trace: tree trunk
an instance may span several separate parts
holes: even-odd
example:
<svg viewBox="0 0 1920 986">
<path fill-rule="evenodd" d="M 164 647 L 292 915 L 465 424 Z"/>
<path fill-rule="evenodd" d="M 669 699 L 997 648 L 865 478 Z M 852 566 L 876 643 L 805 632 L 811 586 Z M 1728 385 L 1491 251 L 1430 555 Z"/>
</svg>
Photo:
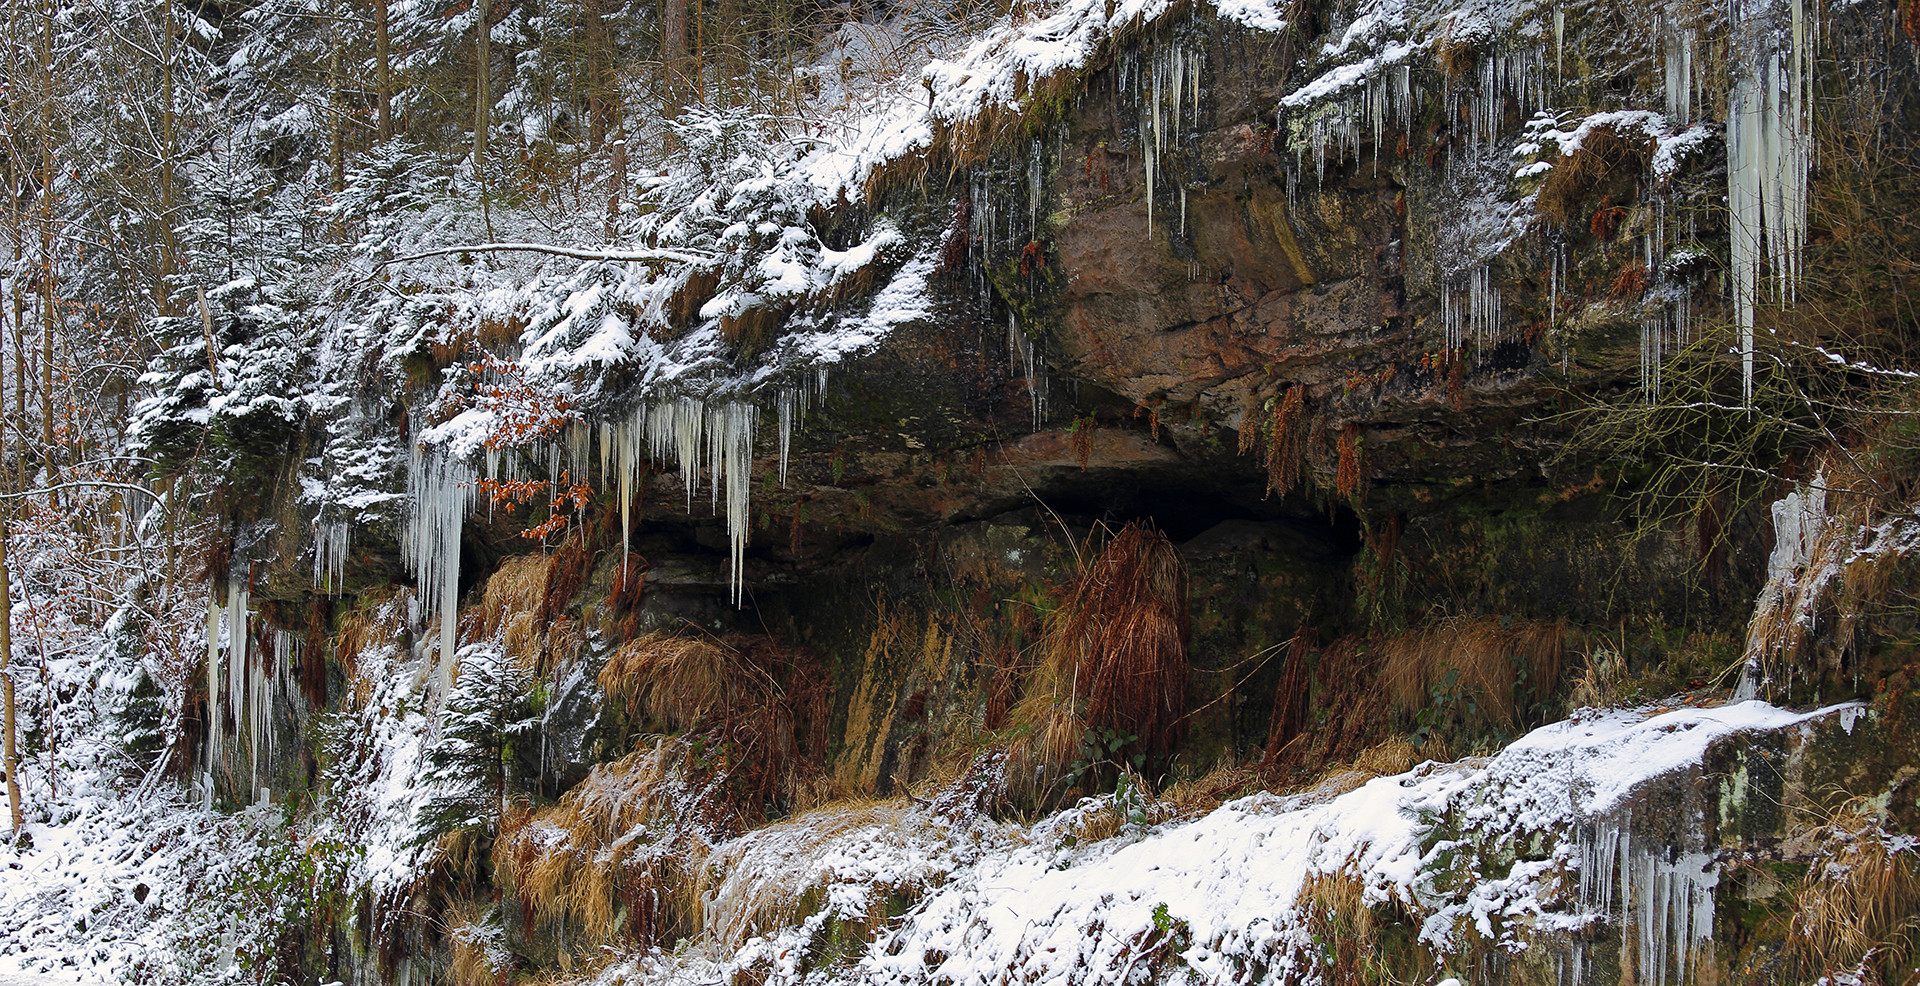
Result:
<svg viewBox="0 0 1920 986">
<path fill-rule="evenodd" d="M 374 0 L 375 57 L 377 85 L 378 133 L 380 140 L 385 141 L 393 136 L 391 114 L 392 88 L 389 34 L 389 9 L 388 0 Z"/>
<path fill-rule="evenodd" d="M 590 150 L 599 150 L 609 133 L 609 95 L 607 59 L 608 41 L 602 0 L 582 0 L 581 6 L 586 49 L 585 76 Z"/>
<path fill-rule="evenodd" d="M 164 4 L 166 13 L 163 24 L 162 70 L 163 90 L 162 96 L 160 146 L 157 150 L 159 161 L 160 198 L 158 275 L 154 295 L 158 309 L 163 314 L 171 314 L 169 278 L 177 270 L 178 246 L 174 232 L 174 215 L 176 208 L 176 180 L 174 155 L 178 125 L 174 65 L 176 59 L 178 31 L 173 4 Z"/>
<path fill-rule="evenodd" d="M 9 500 L 0 499 L 0 729 L 4 734 L 0 739 L 0 768 L 5 772 L 11 825 L 14 840 L 17 844 L 23 823 L 20 786 L 17 773 L 18 765 L 15 690 L 10 672 L 11 658 L 11 595 L 7 551 L 8 535 L 7 522 L 11 512 Z M 4 463 L 5 435 L 0 430 L 0 463 Z"/>
<path fill-rule="evenodd" d="M 613 241 L 618 233 L 618 219 L 621 210 L 622 196 L 627 181 L 627 148 L 625 139 L 617 139 L 612 146 L 612 160 L 614 173 L 607 206 L 606 235 L 609 242 Z"/>
<path fill-rule="evenodd" d="M 681 112 L 683 84 L 682 75 L 687 52 L 687 0 L 664 0 L 662 27 L 661 58 L 664 100 L 663 105 L 663 117 L 670 119 L 677 117 Z"/>
<path fill-rule="evenodd" d="M 330 138 L 330 159 L 332 187 L 336 193 L 344 189 L 345 139 L 345 103 L 342 97 L 342 75 L 340 65 L 340 41 L 337 26 L 330 33 L 328 58 Z"/>
<path fill-rule="evenodd" d="M 718 0 L 717 15 L 716 45 L 720 48 L 721 68 L 719 74 L 719 86 L 724 94 L 722 102 L 729 106 L 738 104 L 745 70 L 741 55 L 739 22 L 740 16 L 738 0 Z"/>
<path fill-rule="evenodd" d="M 52 364 L 53 342 L 57 320 L 57 289 L 54 258 L 54 223 L 53 202 L 56 173 L 53 155 L 52 124 L 52 54 L 51 39 L 54 29 L 50 4 L 43 16 L 43 32 L 40 62 L 43 86 L 41 121 L 41 180 L 40 277 L 42 292 L 42 377 L 41 381 L 42 445 L 41 459 L 48 472 L 49 485 L 55 483 L 53 445 L 53 383 Z"/>
<path fill-rule="evenodd" d="M 485 162 L 490 121 L 490 46 L 491 12 L 488 0 L 477 0 L 475 91 L 472 160 L 477 175 Z"/>
</svg>

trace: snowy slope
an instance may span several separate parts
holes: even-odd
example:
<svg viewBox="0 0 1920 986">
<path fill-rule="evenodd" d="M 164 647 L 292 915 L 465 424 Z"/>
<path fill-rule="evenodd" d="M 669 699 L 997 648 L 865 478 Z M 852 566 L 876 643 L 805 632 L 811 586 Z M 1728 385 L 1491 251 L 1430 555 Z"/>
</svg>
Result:
<svg viewBox="0 0 1920 986">
<path fill-rule="evenodd" d="M 1301 895 L 1318 880 L 1357 880 L 1367 905 L 1392 905 L 1418 922 L 1422 943 L 1444 960 L 1483 945 L 1515 954 L 1546 946 L 1550 935 L 1610 923 L 1637 943 L 1641 962 L 1676 969 L 1675 982 L 1712 931 L 1712 898 L 1718 863 L 1695 846 L 1629 846 L 1620 839 L 1633 797 L 1661 779 L 1693 776 L 1712 744 L 1737 736 L 1787 730 L 1833 716 L 1849 728 L 1862 709 L 1854 704 L 1801 714 L 1750 701 L 1716 708 L 1593 712 L 1534 731 L 1493 757 L 1422 765 L 1406 773 L 1360 781 L 1362 774 L 1343 775 L 1304 795 L 1261 794 L 1231 802 L 1196 820 L 1126 825 L 1118 836 L 1087 844 L 1073 838 L 1088 813 L 1114 809 L 1112 795 L 1020 829 L 923 813 L 923 840 L 874 839 L 870 829 L 854 827 L 840 840 L 795 839 L 782 866 L 809 873 L 827 905 L 797 926 L 730 950 L 719 948 L 637 958 L 602 975 L 603 982 L 647 982 L 674 972 L 711 980 L 743 968 L 770 974 L 773 982 L 819 981 L 962 984 L 1187 981 L 1214 983 L 1319 981 L 1325 958 Z M 904 887 L 926 888 L 918 905 L 848 967 L 809 970 L 806 958 L 834 921 L 862 917 L 864 903 Z M 1621 893 L 1600 895 L 1589 886 L 1600 875 L 1611 889 L 1617 872 Z M 1545 837 L 1543 853 L 1517 850 L 1535 836 Z"/>
</svg>

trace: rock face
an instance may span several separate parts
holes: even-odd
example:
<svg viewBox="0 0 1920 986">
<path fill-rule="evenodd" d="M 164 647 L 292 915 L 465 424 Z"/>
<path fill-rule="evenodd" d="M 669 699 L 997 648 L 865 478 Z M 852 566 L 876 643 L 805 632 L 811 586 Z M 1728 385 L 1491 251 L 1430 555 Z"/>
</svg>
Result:
<svg viewBox="0 0 1920 986">
<path fill-rule="evenodd" d="M 459 556 L 463 645 L 496 647 L 545 676 L 535 736 L 502 740 L 506 775 L 544 812 L 614 762 L 630 765 L 652 731 L 699 736 L 691 758 L 719 790 L 741 748 L 740 720 L 714 725 L 699 708 L 619 707 L 596 675 L 648 634 L 760 640 L 786 657 L 727 668 L 776 680 L 784 703 L 805 666 L 820 689 L 766 714 L 796 736 L 777 793 L 755 792 L 761 821 L 826 800 L 922 793 L 962 772 L 980 747 L 1016 749 L 1041 730 L 1050 643 L 1075 582 L 1126 524 L 1150 525 L 1176 546 L 1189 586 L 1179 749 L 1133 766 L 1156 784 L 1239 764 L 1273 787 L 1299 783 L 1393 740 L 1444 759 L 1486 750 L 1599 694 L 1607 674 L 1639 682 L 1645 697 L 1707 685 L 1737 662 L 1769 535 L 1758 511 L 1706 489 L 1689 517 L 1647 520 L 1627 498 L 1653 471 L 1594 438 L 1598 416 L 1566 413 L 1631 385 L 1647 327 L 1681 295 L 1704 326 L 1720 307 L 1711 277 L 1679 266 L 1659 299 L 1647 287 L 1682 245 L 1717 255 L 1727 241 L 1701 190 L 1725 187 L 1718 147 L 1656 176 L 1653 140 L 1604 123 L 1620 148 L 1553 157 L 1529 179 L 1512 162 L 1537 99 L 1503 90 L 1474 103 L 1475 60 L 1513 56 L 1520 47 L 1422 53 L 1405 120 L 1330 152 L 1275 107 L 1327 68 L 1352 16 L 1303 8 L 1301 29 L 1271 35 L 1192 11 L 1124 39 L 1032 113 L 1028 131 L 917 187 L 885 189 L 872 205 L 921 246 L 954 241 L 932 286 L 936 316 L 897 328 L 879 350 L 836 372 L 794 432 L 785 482 L 768 428 L 755 449 L 743 603 L 731 602 L 726 524 L 665 465 L 644 477 L 628 532 L 604 492 L 542 562 L 509 516 L 470 521 Z M 1715 753 L 1711 786 L 1668 784 L 1632 817 L 1634 838 L 1681 852 L 1756 860 L 1711 892 L 1779 905 L 1764 866 L 1793 856 L 1781 845 L 1810 834 L 1762 805 L 1819 801 L 1817 777 L 1855 794 L 1907 790 L 1895 813 L 1910 831 L 1912 750 L 1901 698 L 1878 710 L 1866 741 L 1823 720 L 1816 734 Z M 999 813 L 1048 809 L 1113 782 L 1139 738 L 1073 721 L 1064 780 L 1023 794 L 1019 776 L 968 794 Z M 1645 51 L 1582 46 L 1568 104 L 1594 114 L 1657 99 L 1660 67 Z M 301 596 L 291 490 L 239 549 L 259 555 L 262 595 Z M 523 908 L 516 950 L 559 963 L 570 918 L 539 912 L 502 877 L 484 889 Z M 1154 72 L 1173 52 L 1205 69 L 1174 123 L 1159 121 Z M 1728 936 L 1695 966 L 1738 982 L 1780 939 L 1768 945 Z M 355 578 L 393 573 L 395 538 L 367 532 Z M 669 945 L 668 924 L 623 896 L 620 913 Z M 493 600 L 517 578 L 532 588 L 506 608 L 530 619 L 516 631 Z M 1601 3 L 1572 16 L 1593 31 L 1632 12 Z M 1629 963 L 1597 946 L 1582 959 L 1612 976 Z M 1857 5 L 1829 12 L 1834 22 L 1886 19 Z M 331 604 L 336 639 L 355 606 Z M 1081 701 L 1077 671 L 1067 671 L 1067 705 Z M 1509 966 L 1488 957 L 1482 974 L 1498 980 Z M 1665 797 L 1693 814 L 1672 823 Z M 1546 50 L 1533 22 L 1526 52 Z M 1665 239 L 1686 217 L 1685 244 Z"/>
</svg>

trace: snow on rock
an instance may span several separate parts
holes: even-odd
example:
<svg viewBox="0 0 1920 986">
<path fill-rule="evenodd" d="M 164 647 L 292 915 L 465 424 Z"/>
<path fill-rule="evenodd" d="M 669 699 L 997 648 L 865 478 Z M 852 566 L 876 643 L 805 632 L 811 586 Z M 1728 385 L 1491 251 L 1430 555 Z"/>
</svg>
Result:
<svg viewBox="0 0 1920 986">
<path fill-rule="evenodd" d="M 681 974 L 724 979 L 730 970 L 754 968 L 774 982 L 823 981 L 797 959 L 830 921 L 864 914 L 896 887 L 919 888 L 920 901 L 864 954 L 828 978 L 869 983 L 1121 982 L 1163 952 L 1155 977 L 1212 983 L 1317 981 L 1319 952 L 1299 898 L 1311 880 L 1335 877 L 1359 881 L 1367 905 L 1395 903 L 1421 923 L 1421 939 L 1439 955 L 1461 953 L 1471 937 L 1513 953 L 1537 946 L 1540 935 L 1581 929 L 1597 921 L 1619 927 L 1644 969 L 1679 969 L 1669 982 L 1684 982 L 1688 960 L 1711 935 L 1715 858 L 1697 846 L 1623 845 L 1634 798 L 1652 783 L 1697 769 L 1712 744 L 1739 735 L 1794 728 L 1827 716 L 1854 714 L 1852 704 L 1802 714 L 1748 701 L 1721 707 L 1595 711 L 1532 732 L 1492 757 L 1421 765 L 1406 773 L 1353 783 L 1342 777 L 1301 795 L 1256 794 L 1191 820 L 1125 825 L 1118 836 L 1088 843 L 1072 837 L 1087 812 L 1113 809 L 1111 794 L 1023 828 L 955 824 L 918 809 L 891 808 L 850 817 L 811 816 L 750 834 L 718 851 L 708 865 L 726 874 L 713 909 L 734 914 L 749 885 L 792 902 L 809 886 L 824 887 L 819 910 L 778 931 L 730 918 L 728 928 L 758 930 L 741 945 L 737 935 L 672 957 L 653 953 L 609 969 L 602 982 L 640 982 Z M 1498 865 L 1502 850 L 1543 835 L 1550 852 Z M 1614 833 L 1595 849 L 1594 832 Z"/>
</svg>

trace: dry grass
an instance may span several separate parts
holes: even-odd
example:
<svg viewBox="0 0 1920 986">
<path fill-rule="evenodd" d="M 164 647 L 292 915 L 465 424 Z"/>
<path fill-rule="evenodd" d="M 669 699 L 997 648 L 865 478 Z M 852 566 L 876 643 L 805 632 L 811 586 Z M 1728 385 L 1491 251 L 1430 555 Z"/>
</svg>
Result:
<svg viewBox="0 0 1920 986">
<path fill-rule="evenodd" d="M 506 947 L 500 930 L 488 918 L 488 908 L 476 903 L 464 902 L 453 907 L 446 916 L 449 954 L 449 986 L 505 986 L 514 971 L 513 955 Z"/>
<path fill-rule="evenodd" d="M 539 609 L 542 623 L 550 624 L 562 618 L 590 576 L 594 555 L 587 545 L 587 532 L 583 529 L 577 528 L 563 539 L 552 555 L 544 592 Z"/>
<path fill-rule="evenodd" d="M 399 646 L 406 631 L 406 608 L 401 590 L 395 590 L 384 598 L 368 595 L 365 602 L 339 618 L 335 642 L 335 654 L 348 672 L 349 709 L 363 709 L 372 698 L 377 684 L 360 673 L 359 656 L 369 651 Z"/>
<path fill-rule="evenodd" d="M 1276 695 L 1276 708 L 1287 701 L 1299 701 L 1298 729 L 1272 731 L 1260 766 L 1271 782 L 1284 784 L 1297 771 L 1316 773 L 1326 765 L 1350 759 L 1381 733 L 1386 723 L 1385 702 L 1377 685 L 1378 670 L 1374 650 L 1364 638 L 1350 636 L 1337 639 L 1325 648 L 1315 650 L 1306 635 L 1295 637 L 1295 653 L 1289 655 L 1290 668 L 1283 676 L 1280 687 L 1289 691 Z M 1325 721 L 1308 729 L 1305 697 L 1318 694 L 1317 707 L 1325 711 Z"/>
<path fill-rule="evenodd" d="M 1615 707 L 1625 704 L 1631 686 L 1625 659 L 1612 645 L 1603 643 L 1590 650 L 1586 658 L 1582 675 L 1573 682 L 1568 701 L 1569 709 Z"/>
<path fill-rule="evenodd" d="M 1833 821 L 1821 831 L 1824 844 L 1795 894 L 1792 920 L 1786 939 L 1786 949 L 1816 975 L 1876 966 L 1883 975 L 1875 981 L 1900 982 L 1899 971 L 1909 966 L 1920 931 L 1920 857 L 1910 845 L 1894 845 L 1884 827 L 1880 804 L 1868 799 L 1857 799 L 1844 806 Z"/>
<path fill-rule="evenodd" d="M 1167 786 L 1159 799 L 1176 818 L 1191 818 L 1207 814 L 1227 801 L 1246 796 L 1263 789 L 1261 775 L 1256 766 L 1238 763 L 1219 764 L 1202 777 L 1181 779 Z"/>
<path fill-rule="evenodd" d="M 729 798 L 743 818 L 759 818 L 772 805 L 791 803 L 795 792 L 821 773 L 825 753 L 827 708 L 825 676 L 809 651 L 780 647 L 768 638 L 740 636 L 718 638 L 657 631 L 617 647 L 598 679 L 609 699 L 623 702 L 643 721 L 687 733 L 713 746 Z"/>
<path fill-rule="evenodd" d="M 1389 904 L 1385 914 L 1366 904 L 1366 886 L 1356 874 L 1359 867 L 1351 862 L 1335 871 L 1310 875 L 1303 884 L 1297 902 L 1315 950 L 1311 957 L 1320 980 L 1332 986 L 1369 986 L 1430 981 L 1436 964 L 1418 943 L 1411 948 L 1388 948 L 1381 935 L 1383 920 L 1393 924 L 1418 926 L 1401 908 Z"/>
<path fill-rule="evenodd" d="M 1644 174 L 1651 161 L 1655 143 L 1643 134 L 1625 134 L 1611 127 L 1599 127 L 1588 133 L 1574 153 L 1558 158 L 1542 184 L 1536 199 L 1536 207 L 1543 217 L 1565 229 L 1583 218 L 1592 226 L 1592 218 L 1584 205 L 1596 191 L 1620 178 L 1637 179 Z M 1593 233 L 1609 232 L 1603 239 L 1611 239 L 1611 230 L 1597 230 Z M 1602 208 L 1621 208 L 1603 203 Z"/>
<path fill-rule="evenodd" d="M 1131 523 L 1114 536 L 1095 561 L 1066 586 L 1061 604 L 1048 616 L 1040 644 L 1043 657 L 1012 717 L 1026 729 L 1013 749 L 1013 777 L 1035 794 L 1052 786 L 1082 752 L 1088 730 L 1111 730 L 1118 736 L 1134 738 L 1120 749 L 1100 752 L 1160 761 L 1174 749 L 1183 727 L 1189 632 L 1186 571 L 1177 550 L 1162 532 Z"/>
<path fill-rule="evenodd" d="M 1341 497 L 1352 499 L 1361 493 L 1365 480 L 1365 471 L 1362 457 L 1360 426 L 1354 423 L 1348 423 L 1341 428 L 1337 442 L 1336 489 Z"/>
<path fill-rule="evenodd" d="M 1565 629 L 1559 624 L 1508 622 L 1464 617 L 1382 641 L 1381 682 L 1396 711 L 1410 715 L 1431 704 L 1437 694 L 1470 697 L 1487 721 L 1508 728 L 1520 726 L 1526 707 L 1549 696 L 1558 683 L 1565 647 Z"/>
<path fill-rule="evenodd" d="M 620 564 L 615 567 L 606 602 L 608 612 L 612 615 L 616 632 L 621 640 L 630 640 L 639 634 L 640 620 L 640 607 L 650 566 L 644 558 L 629 550 Z"/>
<path fill-rule="evenodd" d="M 733 949 L 751 937 L 795 925 L 828 904 L 826 888 L 832 872 L 818 864 L 823 857 L 857 846 L 864 855 L 887 851 L 908 856 L 916 844 L 936 842 L 951 837 L 903 798 L 885 801 L 855 800 L 840 802 L 768 826 L 730 844 L 725 855 L 700 868 L 700 896 L 712 903 L 707 911 L 707 931 L 722 946 Z M 876 932 L 886 920 L 889 894 L 906 888 L 875 884 L 863 904 L 836 917 Z"/>
<path fill-rule="evenodd" d="M 1364 901 L 1365 886 L 1350 868 L 1343 868 L 1335 872 L 1310 875 L 1302 886 L 1296 907 L 1304 914 L 1305 924 L 1318 948 L 1318 954 L 1314 956 L 1320 977 L 1329 984 L 1363 983 L 1369 981 L 1365 974 L 1370 955 L 1378 950 L 1374 914 Z"/>
<path fill-rule="evenodd" d="M 523 667 L 537 666 L 545 643 L 540 614 L 552 566 L 550 557 L 540 554 L 512 556 L 504 560 L 484 586 L 480 610 L 482 631 L 489 635 L 500 635 L 507 656 Z"/>
<path fill-rule="evenodd" d="M 1404 737 L 1395 736 L 1362 751 L 1354 760 L 1354 768 L 1378 776 L 1388 776 L 1404 773 L 1420 762 L 1430 758 Z"/>
<path fill-rule="evenodd" d="M 595 767 L 587 778 L 550 807 L 536 812 L 521 806 L 506 812 L 494 850 L 495 869 L 520 907 L 522 928 L 529 933 L 540 926 L 565 930 L 566 940 L 590 947 L 627 938 L 647 945 L 692 932 L 699 926 L 699 902 L 693 891 L 697 866 L 714 844 L 741 831 L 742 821 L 716 794 L 715 771 L 703 765 L 693 745 L 685 740 L 662 740 L 652 748 Z"/>
</svg>

